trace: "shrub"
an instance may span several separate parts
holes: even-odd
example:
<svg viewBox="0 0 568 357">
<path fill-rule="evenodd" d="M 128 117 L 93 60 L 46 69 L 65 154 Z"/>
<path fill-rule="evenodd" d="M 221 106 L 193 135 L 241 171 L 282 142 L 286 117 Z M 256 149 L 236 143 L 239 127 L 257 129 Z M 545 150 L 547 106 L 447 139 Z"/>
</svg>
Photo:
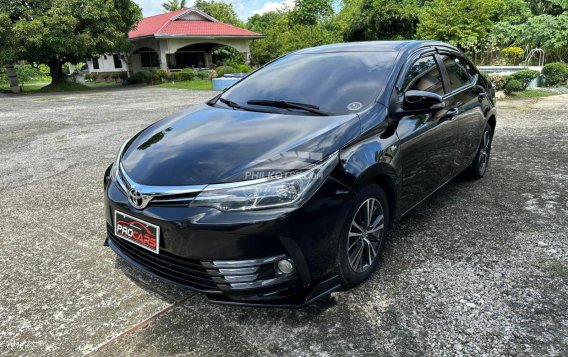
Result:
<svg viewBox="0 0 568 357">
<path fill-rule="evenodd" d="M 245 64 L 240 64 L 235 67 L 236 73 L 249 73 L 252 71 L 251 67 Z"/>
<path fill-rule="evenodd" d="M 221 66 L 216 68 L 217 75 L 220 77 L 222 77 L 226 74 L 237 73 L 237 70 L 234 68 L 230 66 Z"/>
<path fill-rule="evenodd" d="M 524 54 L 524 50 L 522 48 L 518 47 L 507 47 L 501 50 L 501 55 L 506 59 L 508 64 L 510 64 L 517 65 Z"/>
<path fill-rule="evenodd" d="M 130 77 L 127 81 L 127 84 L 141 84 L 143 83 L 150 84 L 152 79 L 152 75 L 149 71 L 145 70 L 136 73 Z"/>
<path fill-rule="evenodd" d="M 153 80 L 154 84 L 166 81 L 168 81 L 170 77 L 168 72 L 163 69 L 159 69 L 154 72 L 154 76 Z"/>
<path fill-rule="evenodd" d="M 209 71 L 198 71 L 197 74 L 196 74 L 198 78 L 204 80 L 204 79 L 208 79 L 209 77 Z M 218 71 L 217 72 L 218 74 Z"/>
<path fill-rule="evenodd" d="M 547 86 L 553 86 L 566 84 L 566 82 L 568 79 L 568 64 L 560 62 L 550 63 L 545 65 L 542 70 L 542 74 L 544 75 Z"/>
<path fill-rule="evenodd" d="M 195 73 L 193 69 L 184 69 L 181 71 L 176 73 L 177 77 L 178 77 L 178 81 L 190 81 L 194 79 L 195 75 Z"/>
<path fill-rule="evenodd" d="M 490 74 L 488 77 L 491 82 L 495 85 L 495 89 L 498 90 L 503 90 L 505 85 L 507 81 L 507 76 L 496 74 Z"/>
<path fill-rule="evenodd" d="M 537 71 L 533 70 L 527 70 L 521 70 L 514 73 L 510 75 L 507 79 L 508 80 L 518 80 L 523 85 L 523 89 L 526 89 L 532 80 L 538 77 L 541 74 Z"/>
<path fill-rule="evenodd" d="M 208 74 L 208 79 L 213 80 L 211 79 L 217 78 L 218 74 L 217 74 L 216 70 L 210 70 Z"/>
<path fill-rule="evenodd" d="M 107 82 L 108 80 L 111 76 L 109 73 L 104 73 L 100 76 L 103 78 L 104 82 Z"/>
<path fill-rule="evenodd" d="M 127 71 L 121 71 L 119 74 L 119 78 L 124 82 L 128 79 L 128 75 Z"/>
<path fill-rule="evenodd" d="M 515 79 L 510 79 L 512 80 L 508 80 L 504 87 L 504 90 L 505 94 L 509 95 L 515 92 L 520 92 L 524 90 L 523 85 L 520 81 Z"/>
<path fill-rule="evenodd" d="M 181 73 L 179 72 L 171 72 L 169 78 L 170 76 L 170 80 L 174 82 L 178 82 L 181 81 Z"/>
</svg>

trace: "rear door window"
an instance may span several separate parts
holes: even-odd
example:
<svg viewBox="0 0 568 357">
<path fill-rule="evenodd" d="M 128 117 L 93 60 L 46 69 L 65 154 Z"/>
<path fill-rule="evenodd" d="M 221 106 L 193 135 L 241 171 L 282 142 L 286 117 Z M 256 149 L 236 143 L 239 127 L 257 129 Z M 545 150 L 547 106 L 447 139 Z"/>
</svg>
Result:
<svg viewBox="0 0 568 357">
<path fill-rule="evenodd" d="M 469 84 L 471 80 L 470 72 L 466 63 L 466 62 L 458 57 L 452 56 L 443 56 L 443 62 L 445 67 L 448 74 L 450 85 L 450 90 L 453 91 L 465 86 Z"/>
</svg>

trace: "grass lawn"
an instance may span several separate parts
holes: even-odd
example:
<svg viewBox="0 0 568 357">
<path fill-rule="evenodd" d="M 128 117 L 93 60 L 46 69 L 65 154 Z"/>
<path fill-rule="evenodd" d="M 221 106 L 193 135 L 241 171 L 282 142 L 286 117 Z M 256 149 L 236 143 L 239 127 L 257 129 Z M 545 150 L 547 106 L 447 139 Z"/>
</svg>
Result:
<svg viewBox="0 0 568 357">
<path fill-rule="evenodd" d="M 187 81 L 171 83 L 164 83 L 157 86 L 157 87 L 168 88 L 180 89 L 199 90 L 212 90 L 212 80 L 190 80 L 192 81 Z"/>
<path fill-rule="evenodd" d="M 121 83 L 117 83 L 113 80 L 109 82 L 85 82 L 84 84 L 89 87 L 94 89 L 101 88 L 106 88 L 116 86 L 122 86 L 122 84 Z"/>
<path fill-rule="evenodd" d="M 513 93 L 512 95 L 508 95 L 507 98 L 512 98 L 510 99 L 517 98 L 521 99 L 528 98 L 536 98 L 552 96 L 556 95 L 561 94 L 556 92 L 534 89 L 527 89 L 527 90 L 520 92 Z"/>
<path fill-rule="evenodd" d="M 40 93 L 61 92 L 65 92 L 82 91 L 94 89 L 102 89 L 116 87 L 120 87 L 123 85 L 114 81 L 106 82 L 87 82 L 83 84 L 79 83 L 64 83 L 55 88 L 47 86 L 51 83 L 49 82 L 42 81 L 40 82 L 35 82 L 25 83 L 23 87 L 23 93 L 31 93 L 36 92 Z M 8 84 L 0 84 L 0 91 L 8 91 L 9 89 Z"/>
<path fill-rule="evenodd" d="M 30 82 L 32 83 L 28 83 L 24 84 L 23 88 L 23 92 L 26 93 L 38 91 L 40 89 L 48 85 L 50 83 L 48 82 Z M 8 84 L 0 84 L 0 91 L 7 91 L 10 89 L 9 88 Z"/>
</svg>

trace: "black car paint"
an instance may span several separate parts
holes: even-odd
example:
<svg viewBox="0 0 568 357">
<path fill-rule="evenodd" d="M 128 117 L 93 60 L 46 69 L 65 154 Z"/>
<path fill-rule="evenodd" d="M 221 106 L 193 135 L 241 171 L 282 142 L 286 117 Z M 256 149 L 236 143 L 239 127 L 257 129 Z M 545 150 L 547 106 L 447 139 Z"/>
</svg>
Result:
<svg viewBox="0 0 568 357">
<path fill-rule="evenodd" d="M 494 90 L 479 74 L 474 84 L 444 95 L 444 108 L 432 114 L 402 115 L 397 112 L 401 101 L 400 85 L 405 72 L 416 58 L 426 54 L 438 56 L 445 53 L 464 57 L 456 48 L 437 42 L 410 41 L 394 43 L 364 43 L 324 46 L 319 51 L 355 51 L 360 48 L 368 50 L 374 45 L 400 51 L 389 79 L 391 90 L 382 91 L 374 105 L 354 115 L 332 116 L 293 116 L 197 106 L 185 112 L 156 123 L 137 135 L 126 150 L 123 157 L 125 169 L 138 183 L 160 185 L 201 184 L 244 180 L 243 171 L 264 167 L 283 151 L 319 152 L 325 156 L 339 150 L 340 162 L 313 197 L 301 207 L 245 212 L 222 212 L 213 208 L 180 206 L 150 206 L 140 211 L 129 205 L 126 195 L 105 175 L 105 206 L 108 225 L 112 226 L 112 212 L 117 209 L 160 226 L 163 232 L 160 250 L 182 258 L 203 261 L 252 259 L 283 254 L 293 258 L 298 270 L 291 281 L 282 286 L 240 291 L 214 291 L 191 286 L 187 288 L 205 292 L 219 302 L 300 306 L 339 287 L 333 269 L 339 231 L 357 191 L 371 182 L 382 185 L 389 199 L 389 209 L 394 222 L 466 168 L 473 159 L 486 123 L 495 126 Z M 141 262 L 130 259 L 132 263 L 149 272 L 173 280 Z M 441 66 L 444 84 L 447 89 L 447 75 Z M 113 242 L 110 234 L 111 247 L 124 257 Z M 274 168 L 286 166 L 281 160 Z M 286 169 L 295 169 L 296 162 Z"/>
<path fill-rule="evenodd" d="M 131 178 L 138 183 L 148 185 L 173 186 L 234 182 L 249 179 L 243 173 L 253 171 L 257 172 L 263 168 L 271 170 L 283 169 L 290 170 L 301 168 L 307 164 L 303 160 L 282 162 L 277 160 L 284 152 L 296 152 L 317 153 L 324 157 L 338 150 L 359 136 L 361 130 L 359 120 L 356 114 L 337 116 L 317 116 L 307 115 L 291 116 L 272 113 L 252 112 L 219 108 L 203 105 L 197 105 L 182 113 L 160 121 L 140 133 L 130 144 L 123 154 L 122 163 Z"/>
</svg>

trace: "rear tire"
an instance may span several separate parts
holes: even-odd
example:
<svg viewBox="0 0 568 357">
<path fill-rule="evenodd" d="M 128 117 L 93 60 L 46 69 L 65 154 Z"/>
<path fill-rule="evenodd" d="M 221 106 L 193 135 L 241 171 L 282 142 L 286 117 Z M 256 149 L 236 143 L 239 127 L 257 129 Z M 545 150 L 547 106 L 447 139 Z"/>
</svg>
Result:
<svg viewBox="0 0 568 357">
<path fill-rule="evenodd" d="M 381 259 L 388 231 L 389 217 L 388 202 L 385 194 L 381 187 L 373 184 L 364 188 L 357 194 L 356 198 L 348 212 L 346 219 L 340 232 L 338 251 L 335 270 L 345 288 L 350 288 L 358 285 L 370 277 L 379 264 Z"/>
<path fill-rule="evenodd" d="M 491 126 L 487 123 L 476 155 L 473 161 L 470 165 L 466 170 L 468 175 L 469 176 L 474 179 L 479 179 L 483 177 L 487 171 L 489 164 L 493 135 Z"/>
</svg>

